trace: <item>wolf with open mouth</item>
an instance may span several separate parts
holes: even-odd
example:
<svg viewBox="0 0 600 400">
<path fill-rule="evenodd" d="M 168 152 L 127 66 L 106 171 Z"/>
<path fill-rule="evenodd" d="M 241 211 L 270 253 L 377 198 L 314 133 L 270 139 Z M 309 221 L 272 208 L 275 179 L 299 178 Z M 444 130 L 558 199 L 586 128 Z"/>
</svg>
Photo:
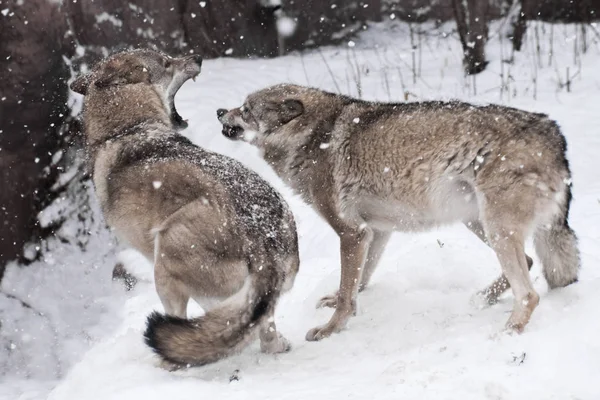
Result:
<svg viewBox="0 0 600 400">
<path fill-rule="evenodd" d="M 262 351 L 270 353 L 286 352 L 290 347 L 289 342 L 277 332 L 273 317 L 276 305 L 281 293 L 291 288 L 299 266 L 297 237 L 294 219 L 286 203 L 269 184 L 234 160 L 198 147 L 176 132 L 188 125 L 176 111 L 173 98 L 183 84 L 200 73 L 202 60 L 198 55 L 174 58 L 152 50 L 135 50 L 115 54 L 97 64 L 90 73 L 79 77 L 70 85 L 73 91 L 84 95 L 84 121 L 90 167 L 96 192 L 106 219 L 120 237 L 154 263 L 155 285 L 166 314 L 153 313 L 148 319 L 145 340 L 162 358 L 164 367 L 174 369 L 189 365 L 196 366 L 214 362 L 244 348 L 258 331 Z M 194 319 L 186 319 L 186 307 L 191 297 L 205 309 L 205 315 Z"/>
<path fill-rule="evenodd" d="M 564 287 L 577 281 L 580 264 L 576 235 L 570 227 L 568 219 L 571 200 L 571 175 L 566 154 L 566 141 L 557 123 L 547 116 L 499 105 L 476 105 L 455 101 L 429 101 L 409 103 L 389 103 L 371 102 L 292 84 L 281 84 L 262 89 L 248 95 L 242 106 L 230 110 L 218 109 L 217 116 L 223 127 L 222 133 L 230 139 L 247 141 L 261 150 L 263 157 L 280 177 L 288 184 L 328 222 L 340 237 L 341 271 L 339 292 L 322 298 L 318 306 L 334 307 L 335 311 L 328 323 L 309 330 L 307 340 L 320 340 L 342 330 L 355 311 L 358 293 L 368 285 L 392 232 L 426 231 L 440 225 L 461 222 L 496 253 L 503 274 L 479 294 L 482 300 L 492 305 L 510 287 L 514 295 L 513 311 L 505 326 L 509 331 L 523 332 L 539 300 L 528 272 L 533 260 L 524 253 L 524 241 L 533 235 L 535 249 L 541 261 L 544 276 L 550 288 Z"/>
</svg>

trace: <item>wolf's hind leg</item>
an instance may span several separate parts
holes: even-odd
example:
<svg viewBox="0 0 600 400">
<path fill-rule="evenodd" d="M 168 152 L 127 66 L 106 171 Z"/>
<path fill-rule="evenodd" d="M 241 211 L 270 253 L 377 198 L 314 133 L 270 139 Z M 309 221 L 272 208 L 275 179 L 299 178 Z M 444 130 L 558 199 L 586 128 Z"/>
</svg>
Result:
<svg viewBox="0 0 600 400">
<path fill-rule="evenodd" d="M 510 317 L 506 324 L 507 329 L 518 333 L 522 332 L 528 323 L 533 312 L 539 303 L 539 296 L 533 287 L 528 268 L 527 258 L 524 251 L 525 233 L 531 221 L 535 216 L 530 207 L 520 206 L 514 203 L 518 200 L 523 204 L 535 204 L 525 195 L 520 198 L 491 191 L 487 193 L 485 206 L 482 210 L 482 221 L 490 245 L 495 252 L 502 268 L 503 273 L 511 287 L 514 296 L 513 309 Z"/>
<path fill-rule="evenodd" d="M 176 316 L 182 318 L 186 318 L 187 314 L 187 305 L 189 300 L 189 296 L 186 292 L 184 285 L 175 278 L 162 271 L 157 271 L 161 269 L 158 264 L 155 267 L 155 283 L 156 289 L 162 304 L 167 315 Z"/>
<path fill-rule="evenodd" d="M 155 263 L 154 267 L 155 285 L 158 294 L 166 314 L 183 318 L 187 318 L 187 305 L 190 297 L 185 285 L 172 275 L 169 271 L 168 265 L 170 261 L 167 255 L 160 252 L 160 233 L 157 233 L 155 239 Z"/>
<path fill-rule="evenodd" d="M 521 333 L 529 321 L 532 313 L 539 303 L 539 296 L 534 289 L 530 278 L 524 251 L 524 240 L 521 233 L 511 235 L 507 229 L 496 233 L 496 239 L 492 239 L 492 245 L 501 264 L 503 272 L 511 286 L 514 296 L 514 303 L 512 313 L 506 325 L 507 329 Z"/>
<path fill-rule="evenodd" d="M 265 320 L 260 327 L 259 331 L 259 335 L 261 351 L 265 353 L 271 354 L 287 352 L 291 349 L 291 345 L 289 341 L 278 332 L 275 326 L 273 312 Z"/>
<path fill-rule="evenodd" d="M 495 304 L 503 293 L 510 288 L 510 284 L 505 275 L 503 274 L 484 289 L 478 292 L 476 296 L 483 298 L 486 304 L 491 305 Z M 466 227 L 478 237 L 482 241 L 487 245 L 491 246 L 487 238 L 481 221 L 477 220 L 473 220 L 464 223 Z M 528 268 L 530 271 L 533 264 L 533 260 L 529 256 L 525 255 Z"/>
</svg>

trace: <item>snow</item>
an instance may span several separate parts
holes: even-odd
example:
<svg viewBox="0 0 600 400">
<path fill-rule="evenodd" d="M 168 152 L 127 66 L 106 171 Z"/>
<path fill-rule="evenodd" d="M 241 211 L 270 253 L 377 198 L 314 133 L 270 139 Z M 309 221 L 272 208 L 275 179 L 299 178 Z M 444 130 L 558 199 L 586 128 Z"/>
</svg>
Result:
<svg viewBox="0 0 600 400">
<path fill-rule="evenodd" d="M 120 27 L 124 24 L 121 20 L 116 17 L 105 12 L 104 12 L 95 16 L 96 20 L 96 23 L 100 24 L 101 23 L 107 21 L 111 23 L 116 27 Z"/>
<path fill-rule="evenodd" d="M 109 332 L 117 328 L 120 322 L 122 304 L 126 299 L 123 288 L 111 283 L 110 265 L 114 265 L 117 246 L 113 238 L 98 219 L 84 227 L 73 217 L 57 234 L 63 238 L 78 238 L 66 246 L 56 239 L 47 244 L 48 249 L 42 259 L 24 268 L 13 263 L 8 266 L 0 290 L 0 373 L 0 399 L 43 399 L 56 384 L 58 379 L 64 378 L 68 369 L 80 360 L 82 354 Z M 45 214 L 57 216 L 62 213 L 62 204 L 54 203 Z M 82 253 L 79 246 L 89 238 L 88 251 Z M 90 232 L 90 236 L 83 237 L 82 227 Z M 92 201 L 92 206 L 97 210 L 97 205 Z"/>
<path fill-rule="evenodd" d="M 288 37 L 293 35 L 297 27 L 297 22 L 292 18 L 286 16 L 282 16 L 277 18 L 276 23 L 278 33 L 283 37 Z"/>
<path fill-rule="evenodd" d="M 153 287 L 151 266 L 132 250 L 119 253 L 108 231 L 99 228 L 83 254 L 73 245 L 54 246 L 43 259 L 26 268 L 10 265 L 1 290 L 28 302 L 42 315 L 1 294 L 0 371 L 5 371 L 0 386 L 1 399 L 186 399 L 209 398 L 229 399 L 346 398 L 409 399 L 600 399 L 600 270 L 600 179 L 599 90 L 600 45 L 594 35 L 587 36 L 588 52 L 575 60 L 572 40 L 576 26 L 554 26 L 553 58 L 548 57 L 550 26 L 541 24 L 540 57 L 531 33 L 522 52 L 515 55 L 515 64 L 501 63 L 501 55 L 511 54 L 508 41 L 496 34 L 500 25 L 491 26 L 487 71 L 475 77 L 463 77 L 460 45 L 451 24 L 436 30 L 426 25 L 422 51 L 412 54 L 408 25 L 389 20 L 385 25 L 375 25 L 355 39 L 356 64 L 345 46 L 268 60 L 207 59 L 196 82 L 186 82 L 176 99 L 179 112 L 190 121 L 184 135 L 206 148 L 232 156 L 270 181 L 287 199 L 298 223 L 301 265 L 293 290 L 282 298 L 276 314 L 278 328 L 294 345 L 290 354 L 262 355 L 256 342 L 240 354 L 212 365 L 171 373 L 157 367 L 157 360 L 142 341 L 145 319 L 153 309 L 163 310 Z M 359 311 L 343 332 L 317 343 L 304 341 L 307 330 L 327 321 L 333 310 L 313 308 L 321 297 L 336 290 L 340 274 L 338 240 L 332 229 L 282 183 L 250 144 L 224 139 L 215 109 L 239 107 L 249 92 L 284 80 L 314 86 L 355 96 L 361 93 L 365 99 L 387 101 L 446 99 L 499 103 L 547 114 L 559 122 L 568 142 L 574 193 L 570 221 L 578 236 L 582 257 L 580 283 L 549 293 L 536 257 L 531 277 L 542 299 L 523 335 L 501 333 L 512 306 L 512 295 L 505 295 L 496 306 L 480 309 L 470 304 L 474 293 L 497 277 L 500 268 L 492 252 L 463 226 L 450 226 L 422 234 L 394 234 L 368 289 L 359 295 Z M 118 258 L 140 281 L 127 296 L 120 284 L 111 282 L 111 271 Z M 579 72 L 566 92 L 566 68 Z M 189 312 L 196 316 L 202 310 L 192 303 Z M 423 57 L 413 68 L 412 56 Z M 351 71 L 361 71 L 359 84 Z M 527 252 L 535 254 L 529 242 Z"/>
</svg>

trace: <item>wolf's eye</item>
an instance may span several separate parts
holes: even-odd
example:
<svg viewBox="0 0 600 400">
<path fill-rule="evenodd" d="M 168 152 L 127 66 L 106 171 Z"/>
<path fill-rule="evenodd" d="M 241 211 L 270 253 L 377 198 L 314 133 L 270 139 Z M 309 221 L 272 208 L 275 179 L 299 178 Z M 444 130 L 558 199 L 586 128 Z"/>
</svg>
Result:
<svg viewBox="0 0 600 400">
<path fill-rule="evenodd" d="M 164 66 L 165 68 L 169 68 L 171 65 L 171 64 L 170 60 L 165 60 L 164 62 Z"/>
<path fill-rule="evenodd" d="M 247 114 L 249 110 L 248 107 L 244 106 L 243 105 L 240 109 L 241 113 L 243 114 Z"/>
</svg>

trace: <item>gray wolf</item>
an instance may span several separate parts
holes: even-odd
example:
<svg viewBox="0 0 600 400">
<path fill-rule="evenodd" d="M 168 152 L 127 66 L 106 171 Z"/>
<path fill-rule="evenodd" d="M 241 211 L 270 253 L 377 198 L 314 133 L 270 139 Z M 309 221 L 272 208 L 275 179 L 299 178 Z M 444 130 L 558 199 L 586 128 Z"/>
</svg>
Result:
<svg viewBox="0 0 600 400">
<path fill-rule="evenodd" d="M 289 351 L 289 342 L 277 332 L 273 319 L 274 310 L 281 293 L 291 288 L 299 266 L 296 226 L 292 215 L 283 199 L 269 184 L 234 160 L 199 148 L 176 131 L 187 126 L 174 107 L 175 94 L 185 81 L 200 74 L 201 57 L 195 56 L 175 58 L 150 50 L 136 50 L 114 54 L 101 62 L 89 73 L 76 79 L 70 86 L 74 91 L 84 95 L 84 120 L 90 171 L 106 221 L 122 239 L 154 262 L 155 285 L 166 314 L 154 313 L 148 317 L 145 341 L 162 358 L 164 367 L 172 369 L 187 365 L 198 366 L 219 360 L 245 347 L 258 330 L 262 351 L 272 353 Z M 207 313 L 199 318 L 186 319 L 186 308 L 190 297 L 198 302 Z"/>
<path fill-rule="evenodd" d="M 271 167 L 324 218 L 339 235 L 341 250 L 341 281 L 338 293 L 323 298 L 318 305 L 335 307 L 335 312 L 328 323 L 310 330 L 306 340 L 318 340 L 341 330 L 355 312 L 357 292 L 367 286 L 392 231 L 423 231 L 442 224 L 462 222 L 495 251 L 504 274 L 480 294 L 489 303 L 493 303 L 503 291 L 511 287 L 514 295 L 514 306 L 506 328 L 519 332 L 523 331 L 539 301 L 539 296 L 534 289 L 528 271 L 532 261 L 524 252 L 524 241 L 531 233 L 550 288 L 562 287 L 576 281 L 580 264 L 576 236 L 567 224 L 571 195 L 571 176 L 566 155 L 566 142 L 556 123 L 546 116 L 497 105 L 478 106 L 456 101 L 446 102 L 436 101 L 396 104 L 368 102 L 311 88 L 282 83 L 250 94 L 241 107 L 230 110 L 220 109 L 216 113 L 223 126 L 223 134 L 228 138 L 245 140 L 258 147 Z"/>
</svg>

